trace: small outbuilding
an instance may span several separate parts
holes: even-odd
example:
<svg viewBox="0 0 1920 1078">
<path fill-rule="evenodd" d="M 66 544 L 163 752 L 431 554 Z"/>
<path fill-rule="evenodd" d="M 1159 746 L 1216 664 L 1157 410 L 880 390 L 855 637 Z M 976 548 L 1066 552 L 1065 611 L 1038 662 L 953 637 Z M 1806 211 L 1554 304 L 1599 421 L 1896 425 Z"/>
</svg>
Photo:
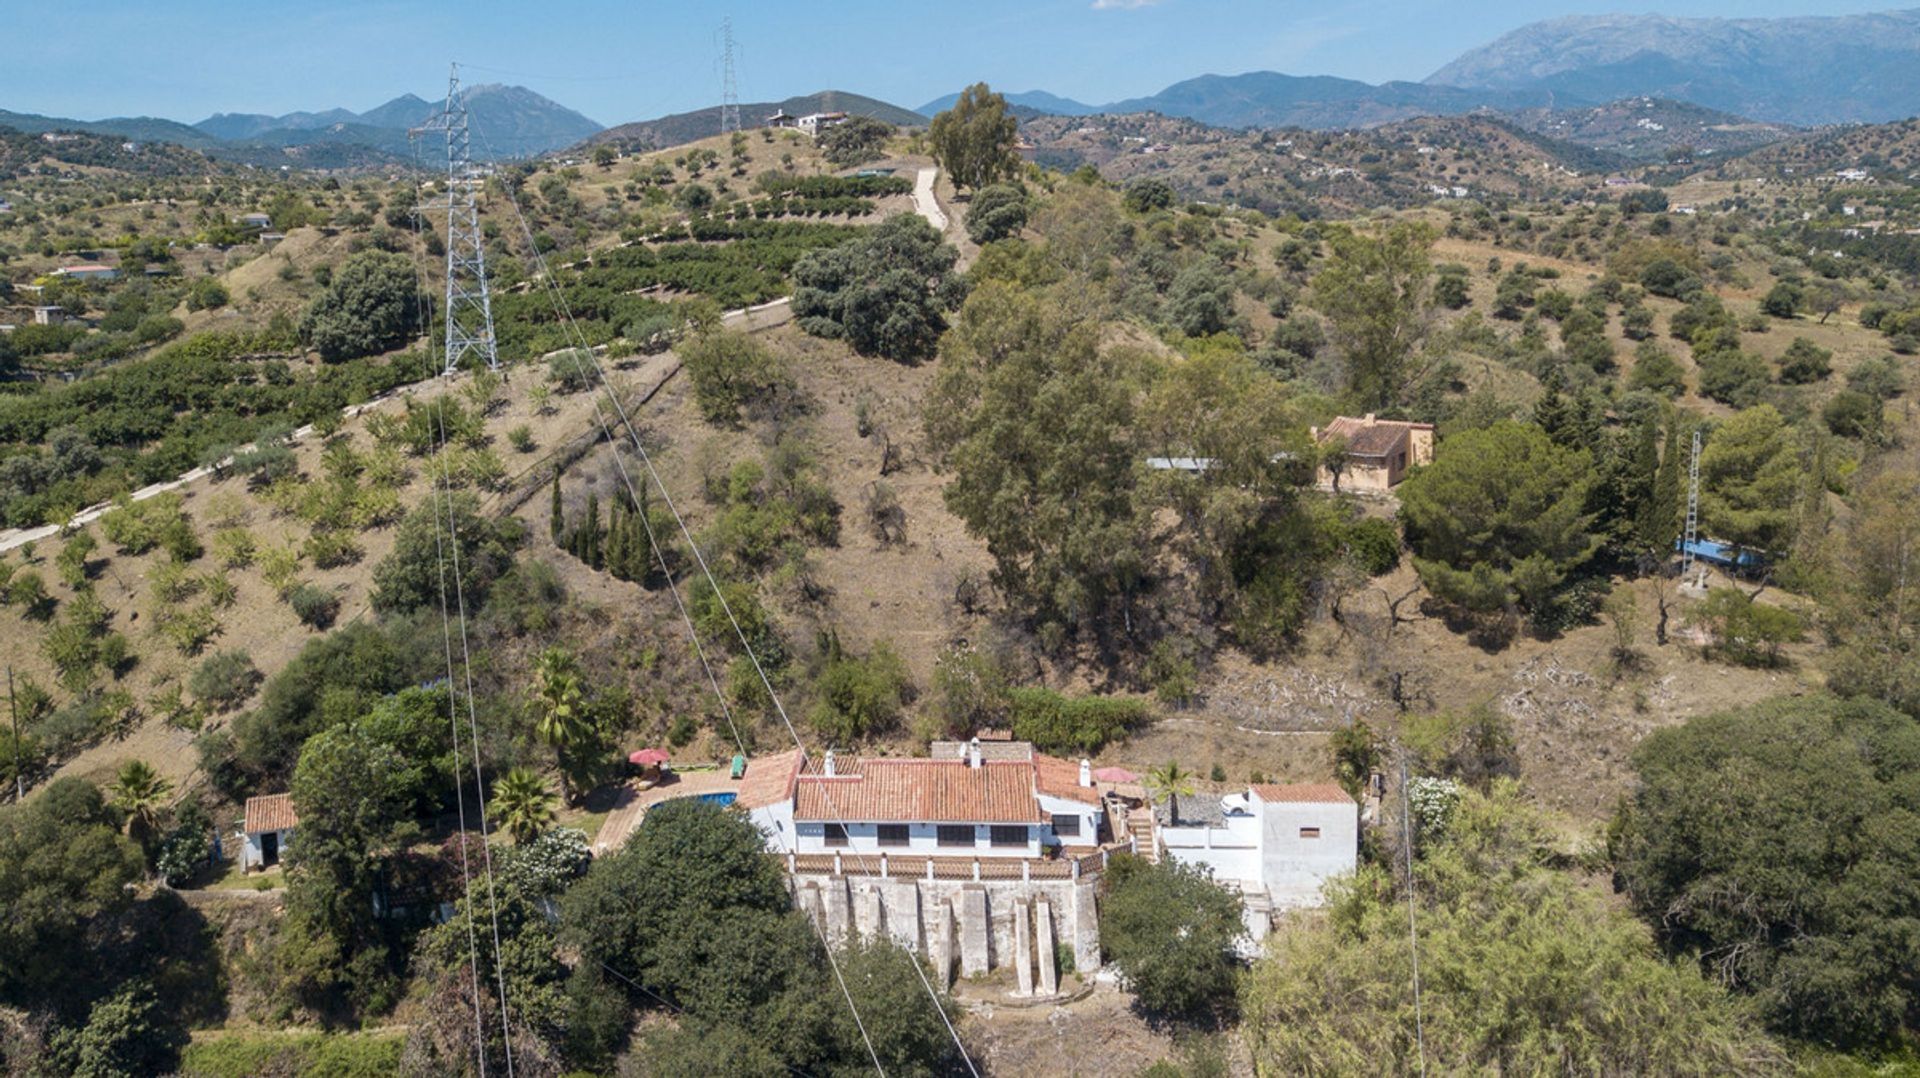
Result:
<svg viewBox="0 0 1920 1078">
<path fill-rule="evenodd" d="M 243 831 L 242 866 L 245 871 L 261 870 L 278 864 L 287 847 L 298 824 L 298 818 L 289 793 L 250 797 L 245 804 Z"/>
<path fill-rule="evenodd" d="M 1318 474 L 1319 485 L 1354 490 L 1384 492 L 1398 484 L 1409 468 L 1433 462 L 1434 428 L 1433 424 L 1379 419 L 1369 412 L 1362 418 L 1339 416 L 1324 428 L 1312 428 L 1311 433 L 1316 443 L 1324 447 L 1340 443 L 1345 449 L 1339 460 L 1341 466 L 1337 485 L 1333 473 L 1324 460 Z"/>
</svg>

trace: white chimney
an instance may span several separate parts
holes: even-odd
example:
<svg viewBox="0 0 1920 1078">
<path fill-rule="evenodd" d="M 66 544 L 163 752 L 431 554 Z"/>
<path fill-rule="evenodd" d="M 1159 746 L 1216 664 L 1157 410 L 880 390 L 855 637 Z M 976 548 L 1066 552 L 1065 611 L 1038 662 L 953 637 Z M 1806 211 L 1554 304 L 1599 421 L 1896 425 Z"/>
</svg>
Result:
<svg viewBox="0 0 1920 1078">
<path fill-rule="evenodd" d="M 1091 762 L 1084 758 L 1079 763 L 1079 785 L 1084 788 L 1093 786 Z"/>
<path fill-rule="evenodd" d="M 979 768 L 982 761 L 980 739 L 976 736 L 969 741 L 967 759 L 969 768 Z"/>
<path fill-rule="evenodd" d="M 827 777 L 834 777 L 836 773 L 835 753 L 832 749 L 828 749 L 825 753 L 823 761 L 823 774 Z"/>
</svg>

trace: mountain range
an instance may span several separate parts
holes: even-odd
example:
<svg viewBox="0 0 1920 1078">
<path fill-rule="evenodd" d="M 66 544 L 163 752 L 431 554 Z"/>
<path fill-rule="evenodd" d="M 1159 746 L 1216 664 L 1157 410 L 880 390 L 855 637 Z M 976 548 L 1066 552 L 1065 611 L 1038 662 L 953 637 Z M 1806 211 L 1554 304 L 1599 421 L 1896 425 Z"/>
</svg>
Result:
<svg viewBox="0 0 1920 1078">
<path fill-rule="evenodd" d="M 1659 98 L 1685 102 L 1755 121 L 1806 126 L 1848 122 L 1881 122 L 1920 114 L 1920 9 L 1860 15 L 1757 19 L 1678 18 L 1656 15 L 1572 16 L 1528 24 L 1445 65 L 1422 82 L 1370 83 L 1328 76 L 1295 76 L 1266 71 L 1186 79 L 1152 95 L 1093 106 L 1040 89 L 1005 95 L 1017 111 L 1072 116 L 1153 112 L 1225 127 L 1291 126 L 1316 129 L 1368 127 L 1421 115 L 1454 115 L 1486 108 L 1502 112 L 1593 107 L 1625 98 Z M 924 116 L 949 108 L 957 93 L 923 104 Z"/>
<path fill-rule="evenodd" d="M 412 157 L 408 129 L 418 128 L 444 104 L 407 93 L 363 113 L 340 108 L 280 115 L 220 113 L 191 125 L 153 117 L 122 117 L 91 121 L 0 111 L 0 126 L 31 134 L 55 131 L 78 131 L 144 142 L 167 142 L 194 149 L 218 159 L 264 166 L 284 164 L 315 168 L 343 168 L 396 163 Z M 601 130 L 602 125 L 523 87 L 492 84 L 471 86 L 462 92 L 469 112 L 475 158 L 498 159 L 532 156 L 573 145 Z"/>
</svg>

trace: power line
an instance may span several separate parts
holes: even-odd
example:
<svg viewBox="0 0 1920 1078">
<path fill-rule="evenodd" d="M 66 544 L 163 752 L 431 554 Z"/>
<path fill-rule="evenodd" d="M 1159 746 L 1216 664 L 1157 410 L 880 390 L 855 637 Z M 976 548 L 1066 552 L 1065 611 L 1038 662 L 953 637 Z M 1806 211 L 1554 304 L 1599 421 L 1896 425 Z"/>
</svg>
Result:
<svg viewBox="0 0 1920 1078">
<path fill-rule="evenodd" d="M 510 189 L 506 190 L 508 202 L 514 211 L 543 277 L 548 278 L 549 291 L 572 339 L 577 341 L 581 354 L 592 367 L 628 434 L 644 468 L 656 487 L 740 643 L 743 651 L 805 762 L 806 748 L 724 593 L 639 436 L 638 431 L 577 324 L 565 299 L 551 280 L 551 271 L 533 239 L 531 228 Z M 911 963 L 970 1073 L 977 1077 L 978 1071 L 918 960 Z M 825 953 L 878 1072 L 885 1073 L 830 945 Z M 833 804 L 831 790 L 823 790 L 830 812 L 844 827 L 845 819 Z M 623 466 L 619 471 L 628 483 L 629 497 L 638 501 Z M 855 853 L 865 866 L 865 853 Z"/>
<path fill-rule="evenodd" d="M 741 131 L 740 112 L 735 64 L 735 46 L 730 15 L 723 19 L 720 30 L 723 42 L 722 69 L 721 135 Z"/>
<path fill-rule="evenodd" d="M 472 910 L 471 872 L 466 842 L 458 843 L 464 899 L 469 912 L 467 924 L 477 1063 L 483 1078 L 487 1070 L 486 1046 L 478 966 L 478 945 Z M 443 643 L 446 669 L 451 748 L 456 762 L 460 755 L 460 735 L 456 701 L 453 689 L 453 656 L 451 626 L 446 590 L 446 564 L 436 511 L 435 543 L 437 592 L 443 621 Z M 414 262 L 416 282 L 415 301 L 417 319 L 425 328 L 424 276 L 417 257 Z M 464 832 L 466 818 L 463 781 L 457 764 L 453 775 L 459 828 Z M 416 181 L 416 211 L 411 214 L 417 250 L 421 243 L 421 216 L 419 212 L 419 185 Z M 430 344 L 425 351 L 426 379 L 434 378 Z M 419 162 L 418 142 L 411 139 L 417 166 Z"/>
</svg>

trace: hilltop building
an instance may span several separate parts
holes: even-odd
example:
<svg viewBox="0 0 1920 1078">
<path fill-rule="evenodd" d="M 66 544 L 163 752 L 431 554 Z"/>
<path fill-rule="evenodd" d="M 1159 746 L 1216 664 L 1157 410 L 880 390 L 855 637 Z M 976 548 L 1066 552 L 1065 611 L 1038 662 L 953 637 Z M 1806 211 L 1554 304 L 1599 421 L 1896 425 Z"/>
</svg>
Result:
<svg viewBox="0 0 1920 1078">
<path fill-rule="evenodd" d="M 298 824 L 298 817 L 289 793 L 249 797 L 244 806 L 242 868 L 247 871 L 264 869 L 279 863 Z"/>
<path fill-rule="evenodd" d="M 1224 796 L 1190 795 L 1154 805 L 1155 839 L 1160 856 L 1209 868 L 1217 880 L 1242 892 L 1250 940 L 1263 939 L 1274 912 L 1319 904 L 1323 884 L 1334 876 L 1354 871 L 1357 865 L 1359 805 L 1342 787 L 1334 784 L 1277 785 L 1256 783 L 1243 792 Z"/>
</svg>

